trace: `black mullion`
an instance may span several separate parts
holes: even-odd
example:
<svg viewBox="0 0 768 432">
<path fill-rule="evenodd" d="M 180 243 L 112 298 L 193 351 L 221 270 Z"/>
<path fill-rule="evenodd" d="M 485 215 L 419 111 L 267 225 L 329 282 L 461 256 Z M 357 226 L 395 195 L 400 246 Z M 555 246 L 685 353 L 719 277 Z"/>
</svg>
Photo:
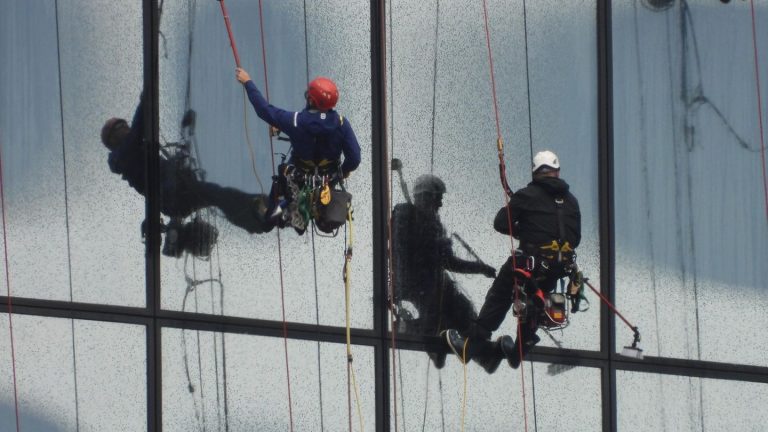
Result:
<svg viewBox="0 0 768 432">
<path fill-rule="evenodd" d="M 622 370 L 634 372 L 639 372 L 714 379 L 768 383 L 768 367 L 741 365 L 713 362 L 656 357 L 646 357 L 642 360 L 630 359 L 617 355 L 611 363 L 614 370 Z"/>
<path fill-rule="evenodd" d="M 388 318 L 388 274 L 387 270 L 388 248 L 388 187 L 389 183 L 386 117 L 386 52 L 385 15 L 386 7 L 385 0 L 370 0 L 371 76 L 372 91 L 371 95 L 372 177 L 372 194 L 373 244 L 378 246 L 373 248 L 373 287 L 374 329 L 383 343 L 376 348 L 376 430 L 381 432 L 389 430 L 389 381 Z"/>
<path fill-rule="evenodd" d="M 597 44 L 598 136 L 598 167 L 599 213 L 601 292 L 612 302 L 615 295 L 615 245 L 614 241 L 613 180 L 612 67 L 611 48 L 611 0 L 598 0 L 596 14 L 597 26 Z M 615 317 L 604 307 L 600 307 L 600 317 L 601 353 L 607 360 L 607 369 L 603 370 L 602 401 L 603 431 L 615 431 L 617 427 L 616 418 L 616 397 L 615 374 L 611 360 L 615 351 Z"/>
<path fill-rule="evenodd" d="M 161 332 L 156 317 L 160 307 L 160 198 L 159 183 L 159 108 L 158 93 L 159 61 L 158 56 L 159 12 L 156 0 L 143 0 L 143 32 L 144 62 L 143 89 L 144 125 L 143 138 L 145 151 L 146 177 L 145 217 L 147 221 L 145 273 L 146 307 L 152 317 L 146 331 L 147 343 L 147 431 L 162 431 L 162 397 Z"/>
<path fill-rule="evenodd" d="M 263 321 L 255 322 L 249 319 L 205 319 L 209 317 L 216 317 L 216 315 L 194 315 L 177 313 L 169 316 L 158 317 L 160 325 L 164 327 L 203 331 L 276 337 L 283 338 L 283 326 L 281 321 Z M 342 327 L 319 326 L 312 324 L 287 324 L 291 340 L 300 340 L 346 342 L 346 329 Z M 374 345 L 380 342 L 381 338 L 379 334 L 371 330 L 352 330 L 351 335 L 357 345 Z"/>
<path fill-rule="evenodd" d="M 120 316 L 127 316 L 150 317 L 151 313 L 144 308 L 136 307 L 109 305 L 52 300 L 12 297 L 12 303 L 15 314 L 17 306 L 32 309 L 40 309 L 43 316 L 57 316 L 55 312 L 44 312 L 47 311 L 70 311 L 87 313 L 91 312 L 96 313 L 112 314 Z M 7 297 L 0 297 L 0 302 L 7 302 Z"/>
<path fill-rule="evenodd" d="M 82 310 L 63 308 L 46 308 L 37 306 L 21 305 L 17 305 L 14 299 L 12 308 L 14 315 L 31 315 L 48 318 L 59 318 L 106 322 L 126 324 L 149 325 L 149 319 L 146 314 L 136 313 L 122 314 L 107 310 Z M 8 313 L 8 305 L 4 303 L 0 305 L 0 313 Z M 5 302 L 1 297 L 0 302 Z"/>
</svg>

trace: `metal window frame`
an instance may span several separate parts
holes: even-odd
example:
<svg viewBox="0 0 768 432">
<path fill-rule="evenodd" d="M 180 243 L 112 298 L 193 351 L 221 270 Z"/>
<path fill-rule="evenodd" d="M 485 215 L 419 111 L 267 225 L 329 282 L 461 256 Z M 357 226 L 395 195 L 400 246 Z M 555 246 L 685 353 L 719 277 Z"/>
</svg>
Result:
<svg viewBox="0 0 768 432">
<path fill-rule="evenodd" d="M 147 431 L 162 431 L 162 332 L 164 328 L 282 337 L 283 322 L 166 310 L 161 309 L 160 251 L 159 140 L 159 32 L 158 0 L 143 0 L 144 68 L 144 88 L 147 99 L 144 138 L 148 144 L 146 157 L 148 190 L 145 202 L 149 226 L 146 248 L 146 304 L 143 308 L 16 297 L 12 298 L 12 314 L 141 325 L 146 327 L 147 385 Z M 392 339 L 389 330 L 387 279 L 388 195 L 389 179 L 387 141 L 386 0 L 370 0 L 372 149 L 373 242 L 376 246 L 373 252 L 373 329 L 352 329 L 355 344 L 374 348 L 375 366 L 376 431 L 389 431 L 393 425 L 390 410 L 390 379 Z M 621 357 L 615 351 L 615 317 L 604 308 L 600 308 L 600 351 L 536 348 L 529 357 L 532 361 L 597 368 L 601 370 L 602 431 L 617 431 L 616 371 L 625 371 L 745 382 L 768 383 L 768 367 L 662 357 L 647 357 L 641 361 Z M 613 197 L 613 108 L 611 0 L 596 0 L 598 168 L 601 292 L 610 300 L 615 299 L 615 257 Z M 291 322 L 286 324 L 289 339 L 345 344 L 345 328 Z M 443 343 L 437 338 L 397 335 L 397 349 L 425 351 L 440 349 Z M 8 313 L 10 309 L 7 297 L 0 296 L 0 313 Z"/>
</svg>

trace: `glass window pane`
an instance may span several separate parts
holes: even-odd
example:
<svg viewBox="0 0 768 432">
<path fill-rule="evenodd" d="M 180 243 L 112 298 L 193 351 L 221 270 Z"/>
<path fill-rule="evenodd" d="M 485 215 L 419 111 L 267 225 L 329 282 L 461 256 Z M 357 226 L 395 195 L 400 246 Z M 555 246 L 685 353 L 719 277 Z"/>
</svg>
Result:
<svg viewBox="0 0 768 432">
<path fill-rule="evenodd" d="M 13 315 L 13 333 L 15 352 L 16 384 L 18 398 L 21 430 L 59 431 L 70 430 L 120 430 L 147 431 L 146 342 L 145 326 L 39 317 L 24 315 Z M 3 347 L 0 362 L 2 373 L 0 380 L 0 425 L 16 425 L 8 314 L 0 314 L 0 343 Z"/>
<path fill-rule="evenodd" d="M 482 5 L 440 1 L 393 1 L 388 12 L 389 119 L 392 154 L 402 172 L 393 173 L 393 259 L 394 281 L 404 315 L 403 331 L 435 335 L 441 327 L 466 327 L 482 306 L 492 281 L 481 260 L 497 270 L 509 257 L 510 239 L 492 229 L 495 214 L 506 203 L 499 182 L 495 122 Z M 488 4 L 489 22 L 499 106 L 500 128 L 504 137 L 508 181 L 514 190 L 525 187 L 531 180 L 531 160 L 534 153 L 547 148 L 556 151 L 563 160 L 562 174 L 581 205 L 583 241 L 578 249 L 580 266 L 595 283 L 599 283 L 599 257 L 597 179 L 595 1 L 562 2 L 548 1 L 528 2 L 524 15 L 523 2 L 493 1 Z M 559 344 L 572 348 L 591 349 L 598 348 L 598 313 L 574 315 L 569 330 L 557 336 Z M 433 205 L 425 202 L 407 203 L 433 185 L 416 179 L 424 174 L 438 177 L 446 190 L 441 202 Z M 515 323 L 510 314 L 498 330 L 503 333 L 514 333 Z M 547 337 L 543 345 L 554 345 Z"/>
<path fill-rule="evenodd" d="M 615 146 L 616 278 L 617 303 L 641 330 L 646 354 L 681 358 L 768 365 L 762 349 L 768 317 L 758 312 L 768 306 L 762 267 L 768 260 L 768 244 L 761 240 L 768 236 L 759 150 L 760 144 L 750 10 L 749 2 L 639 2 L 626 0 L 613 3 L 613 45 Z M 764 2 L 756 4 L 756 22 L 767 22 L 768 6 Z M 768 27 L 758 26 L 758 44 L 768 42 Z M 763 55 L 760 66 L 762 72 L 768 70 L 768 60 Z M 763 106 L 768 100 L 763 93 Z"/>
<path fill-rule="evenodd" d="M 107 151 L 99 138 L 102 125 L 111 116 L 129 116 L 142 78 L 142 31 L 140 2 L 78 1 L 64 2 L 2 2 L 3 12 L 0 22 L 0 57 L 13 60 L 0 64 L 0 144 L 2 148 L 3 180 L 8 230 L 8 249 L 13 295 L 24 297 L 144 306 L 144 250 L 139 229 L 144 210 L 143 198 L 111 171 L 107 163 Z"/>
<path fill-rule="evenodd" d="M 763 430 L 768 418 L 763 408 L 768 396 L 768 384 L 744 382 L 620 371 L 617 374 L 617 412 L 618 430 L 648 431 L 671 430 Z"/>
<path fill-rule="evenodd" d="M 284 343 L 282 338 L 239 335 L 176 329 L 163 329 L 163 431 L 211 430 L 287 430 L 290 421 Z M 306 341 L 288 340 L 293 425 L 296 430 L 347 430 L 349 420 L 348 401 L 346 345 Z M 364 430 L 375 430 L 374 369 L 373 348 L 353 345 L 354 369 Z M 351 386 L 352 420 L 355 431 L 360 426 L 354 389 Z"/>
<path fill-rule="evenodd" d="M 520 370 L 510 369 L 504 361 L 491 376 L 473 362 L 468 365 L 466 372 L 466 394 L 464 389 L 465 383 L 464 370 L 457 358 L 449 357 L 444 368 L 437 370 L 425 352 L 398 350 L 396 373 L 397 381 L 397 420 L 399 430 L 524 430 L 525 424 Z M 529 430 L 601 430 L 601 413 L 600 369 L 539 363 L 524 362 L 526 405 Z M 563 415 L 563 401 L 567 401 L 568 415 Z M 395 419 L 394 404 L 390 411 L 393 424 Z M 464 428 L 462 428 L 462 410 L 465 410 Z M 394 403 L 391 394 L 389 402 Z"/>
<path fill-rule="evenodd" d="M 161 136 L 170 161 L 179 161 L 165 188 L 165 223 L 171 224 L 169 215 L 176 205 L 183 244 L 208 239 L 200 225 L 189 225 L 195 218 L 214 227 L 218 234 L 208 259 L 203 252 L 198 260 L 189 254 L 195 247 L 177 247 L 180 258 L 163 257 L 163 308 L 194 310 L 182 303 L 188 280 L 220 279 L 227 292 L 223 314 L 281 321 L 281 277 L 278 251 L 282 254 L 282 281 L 285 291 L 286 318 L 291 321 L 343 326 L 345 317 L 337 312 L 344 303 L 343 276 L 345 231 L 342 227 L 335 238 L 325 238 L 310 231 L 300 236 L 291 227 L 281 230 L 279 249 L 277 229 L 262 234 L 263 223 L 256 214 L 264 214 L 256 200 L 268 203 L 272 172 L 291 145 L 284 141 L 272 139 L 276 156 L 272 155 L 267 124 L 258 118 L 235 77 L 234 64 L 219 3 L 165 1 L 161 26 L 164 37 L 161 60 Z M 294 0 L 264 3 L 265 40 L 270 103 L 288 110 L 301 110 L 305 104 L 303 96 L 308 80 L 318 75 L 329 76 L 337 83 L 341 94 L 337 109 L 352 126 L 361 147 L 362 163 L 346 183 L 355 207 L 352 309 L 353 326 L 372 328 L 372 268 L 370 172 L 371 137 L 369 3 L 325 2 L 318 4 Z M 257 4 L 247 1 L 232 1 L 227 4 L 242 65 L 262 93 L 266 93 Z M 189 109 L 196 113 L 194 125 L 181 126 Z M 208 307 L 207 312 L 222 313 L 220 307 Z M 188 144 L 187 152 L 174 143 Z M 167 253 L 168 237 L 164 235 L 164 249 Z"/>
</svg>

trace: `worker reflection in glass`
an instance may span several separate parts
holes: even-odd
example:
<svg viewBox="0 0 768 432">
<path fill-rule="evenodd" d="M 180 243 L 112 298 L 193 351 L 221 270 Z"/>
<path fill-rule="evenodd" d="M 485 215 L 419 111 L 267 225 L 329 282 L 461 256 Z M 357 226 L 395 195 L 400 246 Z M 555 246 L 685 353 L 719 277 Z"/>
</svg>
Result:
<svg viewBox="0 0 768 432">
<path fill-rule="evenodd" d="M 159 166 L 161 212 L 171 219 L 169 224 L 162 227 L 166 234 L 163 250 L 164 255 L 179 257 L 185 250 L 197 256 L 208 256 L 219 232 L 210 224 L 198 218 L 186 223 L 182 222 L 195 211 L 212 206 L 219 208 L 231 223 L 251 233 L 261 233 L 265 231 L 261 221 L 266 210 L 266 196 L 262 194 L 250 194 L 231 188 L 200 180 L 192 167 L 189 154 L 183 151 L 160 155 Z M 112 118 L 106 121 L 101 131 L 101 141 L 109 151 L 108 162 L 111 171 L 122 176 L 137 192 L 144 196 L 147 192 L 145 158 L 145 147 L 142 139 L 144 94 L 130 124 L 123 118 Z M 189 111 L 182 122 L 182 128 L 194 128 L 194 111 Z"/>
<path fill-rule="evenodd" d="M 487 295 L 478 317 L 469 331 L 464 332 L 459 329 L 450 329 L 443 332 L 443 336 L 453 352 L 466 361 L 476 356 L 486 359 L 496 359 L 485 364 L 486 370 L 494 370 L 505 356 L 511 367 L 517 368 L 525 355 L 540 339 L 536 334 L 548 294 L 555 290 L 558 281 L 567 276 L 571 277 L 568 293 L 575 305 L 573 312 L 578 311 L 578 302 L 581 295 L 581 278 L 575 263 L 575 248 L 579 245 L 581 237 L 581 217 L 578 201 L 569 191 L 569 185 L 560 178 L 560 161 L 552 151 L 541 151 L 533 159 L 533 180 L 525 187 L 512 194 L 508 206 L 499 210 L 494 221 L 494 229 L 503 234 L 512 235 L 519 240 L 520 249 L 502 266 Z M 509 336 L 503 336 L 494 342 L 490 341 L 491 333 L 498 329 L 515 300 L 521 298 L 515 291 L 515 286 L 522 286 L 526 301 L 521 303 L 525 318 L 519 325 L 520 340 L 515 341 Z"/>
<path fill-rule="evenodd" d="M 443 328 L 454 328 L 466 330 L 477 316 L 474 306 L 447 272 L 482 274 L 490 278 L 495 277 L 495 268 L 478 261 L 468 261 L 457 257 L 452 248 L 452 241 L 448 237 L 438 214 L 446 188 L 444 182 L 436 176 L 427 174 L 418 177 L 414 183 L 413 202 L 397 204 L 393 210 L 392 225 L 395 293 L 399 316 L 405 326 L 399 330 L 410 333 L 437 335 Z M 444 365 L 445 353 L 429 353 L 438 368 Z M 405 301 L 412 304 L 418 315 L 417 319 L 403 307 Z"/>
</svg>

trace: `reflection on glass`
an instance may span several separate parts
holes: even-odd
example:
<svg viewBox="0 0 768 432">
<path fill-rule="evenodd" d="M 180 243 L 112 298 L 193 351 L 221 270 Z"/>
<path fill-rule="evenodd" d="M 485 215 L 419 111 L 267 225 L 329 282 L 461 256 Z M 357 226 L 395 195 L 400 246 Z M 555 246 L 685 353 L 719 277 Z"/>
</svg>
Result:
<svg viewBox="0 0 768 432">
<path fill-rule="evenodd" d="M 198 215 L 190 221 L 184 223 L 184 219 L 201 209 L 211 206 L 218 207 L 230 222 L 251 233 L 265 232 L 262 221 L 265 208 L 265 196 L 256 194 L 247 194 L 236 189 L 224 187 L 201 180 L 201 172 L 190 152 L 195 129 L 195 112 L 190 110 L 185 115 L 181 123 L 183 141 L 178 143 L 166 143 L 162 149 L 162 156 L 159 161 L 159 176 L 161 199 L 161 212 L 170 218 L 170 222 L 162 227 L 165 233 L 162 254 L 179 258 L 185 250 L 195 256 L 209 256 L 218 236 L 218 230 Z M 145 151 L 142 136 L 144 121 L 143 106 L 145 102 L 143 94 L 130 126 L 125 119 L 113 118 L 106 121 L 101 131 L 102 142 L 109 151 L 108 161 L 110 169 L 113 173 L 122 175 L 123 179 L 141 195 L 147 194 Z M 142 234 L 146 235 L 146 224 L 142 224 Z"/>
<path fill-rule="evenodd" d="M 579 304 L 583 297 L 583 279 L 576 265 L 575 251 L 581 240 L 581 215 L 577 199 L 569 190 L 569 186 L 560 176 L 560 160 L 552 151 L 541 151 L 533 157 L 533 180 L 525 187 L 511 195 L 508 205 L 498 211 L 494 221 L 494 228 L 500 233 L 515 236 L 520 246 L 501 268 L 490 289 L 476 321 L 467 331 L 448 330 L 445 335 L 446 341 L 453 352 L 466 361 L 474 357 L 490 374 L 497 368 L 502 357 L 506 357 L 511 367 L 518 368 L 521 360 L 541 338 L 535 334 L 540 327 L 547 331 L 563 329 L 569 325 L 569 313 L 579 312 Z M 515 341 L 509 336 L 502 336 L 495 342 L 490 342 L 491 334 L 498 329 L 514 304 L 513 312 L 518 318 L 518 337 Z M 566 277 L 571 278 L 566 291 L 564 283 L 557 284 Z"/>
<path fill-rule="evenodd" d="M 579 248 L 579 266 L 593 281 L 599 281 L 598 191 L 597 184 L 597 62 L 594 0 L 529 2 L 489 1 L 487 13 L 496 87 L 495 95 L 492 91 L 482 4 L 469 7 L 461 2 L 399 0 L 388 3 L 387 61 L 388 73 L 388 120 L 391 154 L 403 163 L 403 177 L 409 184 L 424 172 L 438 176 L 448 187 L 440 217 L 449 234 L 455 229 L 483 261 L 498 269 L 510 258 L 510 237 L 498 234 L 492 227 L 495 213 L 506 201 L 499 181 L 497 137 L 502 134 L 508 183 L 523 186 L 531 180 L 531 160 L 537 151 L 549 148 L 569 162 L 563 171 L 582 208 L 584 238 Z M 586 349 L 598 349 L 598 313 L 587 313 L 571 321 L 568 331 L 554 335 L 558 341 L 542 338 L 541 345 Z M 486 278 L 455 273 L 450 275 L 466 298 L 480 310 L 489 288 Z M 515 334 L 515 320 L 507 319 L 497 328 L 501 334 Z M 396 183 L 391 186 L 393 204 L 408 201 Z M 474 261 L 472 254 L 464 251 L 454 237 L 455 255 Z M 494 98 L 498 103 L 499 132 L 496 128 Z M 393 266 L 402 266 L 396 252 L 393 247 Z"/>
<path fill-rule="evenodd" d="M 346 430 L 351 420 L 354 430 L 375 430 L 374 352 L 370 347 L 352 346 L 353 362 L 347 362 L 346 348 L 343 344 L 288 340 L 288 361 L 285 356 L 284 340 L 280 338 L 176 329 L 163 329 L 163 431 L 213 430 L 218 431 L 265 431 L 288 430 L 292 427 L 298 431 Z M 354 368 L 354 383 L 347 374 L 347 364 Z M 290 369 L 290 391 L 286 371 L 286 360 Z"/>
<path fill-rule="evenodd" d="M 444 328 L 454 328 L 465 332 L 477 315 L 474 306 L 448 272 L 479 274 L 494 278 L 495 269 L 481 261 L 470 261 L 459 258 L 454 254 L 452 242 L 438 214 L 447 188 L 439 177 L 425 173 L 414 181 L 412 203 L 403 182 L 403 191 L 408 201 L 394 206 L 392 217 L 392 228 L 394 261 L 393 265 L 396 301 L 398 308 L 399 331 L 417 334 L 437 335 Z M 439 369 L 445 363 L 445 353 L 430 353 Z"/>
<path fill-rule="evenodd" d="M 332 77 L 340 92 L 337 108 L 347 126 L 351 123 L 360 148 L 360 165 L 344 183 L 345 190 L 354 196 L 354 249 L 351 306 L 352 327 L 373 327 L 372 301 L 373 281 L 370 277 L 372 262 L 371 213 L 370 147 L 371 143 L 370 3 L 336 0 L 319 3 L 290 0 L 264 3 L 262 10 L 249 0 L 227 1 L 233 33 L 244 69 L 271 105 L 301 110 L 305 105 L 304 91 L 315 76 Z M 344 264 L 345 230 L 340 226 L 334 239 L 319 229 L 309 230 L 308 235 L 296 235 L 293 230 L 272 229 L 271 212 L 265 208 L 273 204 L 268 198 L 256 207 L 256 216 L 265 233 L 253 236 L 231 217 L 212 207 L 199 211 L 201 219 L 218 229 L 218 238 L 211 258 L 162 259 L 162 308 L 177 310 L 186 306 L 187 310 L 273 320 L 283 320 L 283 298 L 287 321 L 344 326 L 344 314 L 339 312 L 345 303 L 342 274 Z M 190 109 L 196 112 L 196 125 L 190 150 L 205 181 L 267 198 L 282 155 L 306 158 L 290 143 L 270 135 L 269 124 L 255 116 L 243 86 L 235 80 L 235 66 L 219 2 L 166 0 L 162 7 L 159 86 L 160 137 L 163 142 L 184 141 L 185 130 L 179 130 L 179 122 Z M 217 279 L 227 291 L 215 294 L 218 305 L 183 303 L 189 280 Z M 331 203 L 344 201 L 332 199 L 341 192 L 329 186 Z M 333 220 L 346 221 L 345 205 Z M 293 131 L 293 111 L 283 135 Z M 308 210 L 295 201 L 298 212 Z M 253 212 L 244 211 L 243 217 L 249 219 Z M 286 217 L 293 212 L 287 206 Z"/>
<path fill-rule="evenodd" d="M 422 352 L 398 350 L 392 376 L 397 381 L 390 394 L 390 416 L 393 430 L 396 421 L 399 431 L 524 431 L 527 414 L 528 430 L 600 431 L 602 409 L 600 369 L 595 368 L 567 366 L 543 363 L 525 362 L 523 375 L 519 370 L 506 368 L 492 375 L 488 375 L 470 363 L 465 369 L 459 362 L 450 362 L 442 369 L 436 370 Z M 466 391 L 464 376 L 466 372 Z"/>
<path fill-rule="evenodd" d="M 143 201 L 133 193 L 114 186 L 120 182 L 106 168 L 98 134 L 107 112 L 128 113 L 135 107 L 133 97 L 142 80 L 142 4 L 138 2 L 112 2 L 108 0 L 73 0 L 65 2 L 23 2 L 3 1 L 0 16 L 0 111 L 0 149 L 2 153 L 8 256 L 14 294 L 20 297 L 143 307 L 146 297 L 144 290 L 144 250 L 138 245 L 136 219 L 141 217 L 144 210 Z"/>
<path fill-rule="evenodd" d="M 616 397 L 618 430 L 647 431 L 671 430 L 678 431 L 688 430 L 699 431 L 763 431 L 768 420 L 768 414 L 764 408 L 765 402 L 768 398 L 768 385 L 762 383 L 744 382 L 636 372 L 617 371 L 617 393 Z"/>
<path fill-rule="evenodd" d="M 237 68 L 236 77 L 244 86 L 257 115 L 271 126 L 270 134 L 280 137 L 280 133 L 285 133 L 291 145 L 290 155 L 280 164 L 270 192 L 267 223 L 270 230 L 275 224 L 281 227 L 292 226 L 301 236 L 311 221 L 321 232 L 332 234 L 346 221 L 352 196 L 344 189 L 343 182 L 359 165 L 361 160 L 360 147 L 349 121 L 334 110 L 339 98 L 339 91 L 335 83 L 329 78 L 317 77 L 309 83 L 305 92 L 306 106 L 302 111 L 290 112 L 273 106 L 268 103 L 244 69 Z"/>
<path fill-rule="evenodd" d="M 760 130 L 750 6 L 749 2 L 644 1 L 621 0 L 612 5 L 614 93 L 614 124 L 616 284 L 616 302 L 630 309 L 644 335 L 644 347 L 649 355 L 764 365 L 768 364 L 762 348 L 768 340 L 763 329 L 768 323 L 767 315 L 747 312 L 768 308 L 764 267 L 768 259 L 768 234 L 760 153 Z M 768 4 L 755 2 L 756 23 L 767 22 Z M 768 38 L 768 29 L 758 27 L 756 38 L 758 49 Z M 749 315 L 748 325 L 723 326 L 727 322 Z M 759 56 L 760 72 L 768 71 L 768 57 Z M 763 106 L 768 105 L 768 99 L 763 92 Z"/>
<path fill-rule="evenodd" d="M 20 315 L 13 315 L 13 333 L 15 352 L 15 387 L 19 405 L 19 430 L 33 432 L 90 430 L 97 431 L 147 431 L 147 397 L 146 334 L 144 326 Z M 7 314 L 0 314 L 0 380 L 0 431 L 16 430 L 14 387 L 14 378 L 10 352 L 9 321 Z"/>
</svg>

